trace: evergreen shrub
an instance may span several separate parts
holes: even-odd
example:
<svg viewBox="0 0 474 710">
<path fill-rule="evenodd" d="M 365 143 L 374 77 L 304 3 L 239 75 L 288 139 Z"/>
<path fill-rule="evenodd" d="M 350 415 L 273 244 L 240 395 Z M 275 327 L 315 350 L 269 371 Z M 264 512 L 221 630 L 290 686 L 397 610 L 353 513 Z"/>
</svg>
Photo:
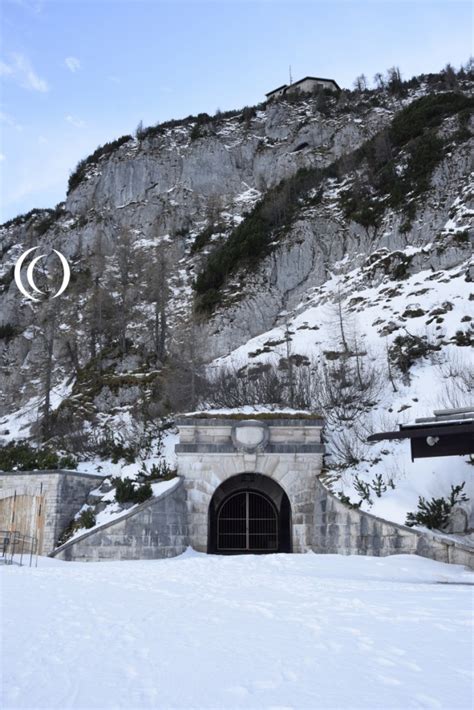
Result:
<svg viewBox="0 0 474 710">
<path fill-rule="evenodd" d="M 3 325 L 0 325 L 0 340 L 5 339 L 3 340 L 8 340 L 15 336 L 17 331 L 15 327 L 9 323 L 7 323 Z"/>
<path fill-rule="evenodd" d="M 77 528 L 84 528 L 89 529 L 95 526 L 96 522 L 95 514 L 91 508 L 87 508 L 81 512 L 77 520 Z"/>
<path fill-rule="evenodd" d="M 62 469 L 69 469 L 73 470 L 77 468 L 77 461 L 72 455 L 60 455 L 49 447 L 38 448 L 34 448 L 29 444 L 25 442 L 12 442 L 0 448 L 0 470 L 5 471 L 53 470 Z"/>
<path fill-rule="evenodd" d="M 131 502 L 134 503 L 141 503 L 153 496 L 151 485 L 148 481 L 138 485 L 133 480 L 128 477 L 124 478 L 116 477 L 112 479 L 112 483 L 116 489 L 115 498 L 118 503 L 123 504 Z"/>
<path fill-rule="evenodd" d="M 417 512 L 408 512 L 405 524 L 410 527 L 417 525 L 422 525 L 431 529 L 441 529 L 446 526 L 452 509 L 457 503 L 470 500 L 463 491 L 466 482 L 456 486 L 451 486 L 451 491 L 448 499 L 444 498 L 433 498 L 428 501 L 424 497 L 419 497 Z"/>
</svg>

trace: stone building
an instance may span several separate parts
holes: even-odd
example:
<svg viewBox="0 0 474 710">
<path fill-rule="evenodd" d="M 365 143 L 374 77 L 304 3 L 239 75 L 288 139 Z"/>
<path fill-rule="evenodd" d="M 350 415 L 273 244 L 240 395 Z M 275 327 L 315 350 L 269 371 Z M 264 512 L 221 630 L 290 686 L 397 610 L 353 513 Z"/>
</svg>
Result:
<svg viewBox="0 0 474 710">
<path fill-rule="evenodd" d="M 215 415 L 205 414 L 183 416 L 177 420 L 180 442 L 177 446 L 178 475 L 161 494 L 125 511 L 121 516 L 90 530 L 57 547 L 61 531 L 99 481 L 75 472 L 35 472 L 0 475 L 2 504 L 7 516 L 13 488 L 24 497 L 26 509 L 28 501 L 34 506 L 40 484 L 47 511 L 44 529 L 42 551 L 64 560 L 92 561 L 126 559 L 154 559 L 179 555 L 189 546 L 199 551 L 218 554 L 305 553 L 357 554 L 383 556 L 394 554 L 416 554 L 442 561 L 474 566 L 473 548 L 447 536 L 399 525 L 346 505 L 330 492 L 321 481 L 324 447 L 322 440 L 322 419 L 311 415 L 280 413 L 248 415 L 241 414 Z"/>
<path fill-rule="evenodd" d="M 337 92 L 341 90 L 339 86 L 335 80 L 331 79 L 307 76 L 299 80 L 288 85 L 286 84 L 280 86 L 266 94 L 266 100 L 280 98 L 286 94 L 299 92 L 304 93 L 311 93 L 319 88 Z"/>
</svg>

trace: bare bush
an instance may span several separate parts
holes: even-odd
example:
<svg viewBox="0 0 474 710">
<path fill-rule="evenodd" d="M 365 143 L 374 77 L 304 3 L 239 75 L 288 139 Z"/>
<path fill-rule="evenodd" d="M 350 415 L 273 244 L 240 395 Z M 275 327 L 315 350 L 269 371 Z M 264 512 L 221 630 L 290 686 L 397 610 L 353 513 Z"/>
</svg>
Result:
<svg viewBox="0 0 474 710">
<path fill-rule="evenodd" d="M 317 400 L 315 395 L 316 379 L 314 375 L 314 366 L 305 364 L 297 366 L 292 360 L 292 368 L 278 366 L 271 363 L 261 363 L 255 366 L 238 369 L 234 367 L 220 368 L 217 372 L 208 375 L 206 391 L 202 397 L 201 404 L 210 407 L 239 407 L 247 405 L 265 405 L 293 407 L 300 409 L 314 410 Z"/>
<path fill-rule="evenodd" d="M 331 467 L 340 468 L 348 468 L 356 466 L 362 461 L 367 460 L 369 451 L 368 443 L 362 438 L 356 424 L 335 431 L 331 436 L 330 446 L 334 461 L 331 461 Z"/>
<path fill-rule="evenodd" d="M 446 355 L 444 361 L 438 364 L 436 370 L 437 375 L 444 381 L 442 391 L 438 401 L 440 407 L 447 408 L 461 408 L 473 405 L 474 377 L 474 364 L 471 359 L 457 352 L 453 352 Z"/>
<path fill-rule="evenodd" d="M 230 367 L 220 368 L 214 373 L 207 375 L 200 403 L 208 407 L 239 407 L 247 405 L 264 405 L 283 406 L 321 412 L 334 428 L 350 425 L 375 404 L 380 393 L 382 384 L 379 372 L 366 353 L 357 352 L 349 354 L 336 352 L 337 360 L 325 361 L 321 364 L 308 361 L 297 365 L 298 356 L 291 355 L 292 368 L 283 357 L 278 365 L 269 362 L 239 369 Z"/>
<path fill-rule="evenodd" d="M 357 76 L 353 83 L 354 89 L 355 91 L 360 93 L 366 91 L 367 89 L 367 80 L 366 75 L 362 74 L 358 76 Z"/>
<path fill-rule="evenodd" d="M 320 409 L 325 412 L 325 417 L 335 425 L 346 422 L 351 422 L 359 418 L 361 414 L 368 411 L 376 402 L 381 390 L 382 384 L 379 370 L 361 353 L 349 355 L 339 352 L 336 360 L 323 362 L 318 369 L 318 384 L 316 388 L 316 397 Z"/>
</svg>

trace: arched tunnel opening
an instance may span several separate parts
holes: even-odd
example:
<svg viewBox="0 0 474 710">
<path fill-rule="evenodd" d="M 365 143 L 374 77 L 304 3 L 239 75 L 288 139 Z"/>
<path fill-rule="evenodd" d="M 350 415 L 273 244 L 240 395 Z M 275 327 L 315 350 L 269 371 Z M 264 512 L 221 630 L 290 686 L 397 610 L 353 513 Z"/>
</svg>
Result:
<svg viewBox="0 0 474 710">
<path fill-rule="evenodd" d="M 226 480 L 216 490 L 209 505 L 208 544 L 208 552 L 215 554 L 264 554 L 280 552 L 291 552 L 291 506 L 287 495 L 281 486 L 274 480 L 264 475 L 255 473 L 243 473 Z"/>
</svg>

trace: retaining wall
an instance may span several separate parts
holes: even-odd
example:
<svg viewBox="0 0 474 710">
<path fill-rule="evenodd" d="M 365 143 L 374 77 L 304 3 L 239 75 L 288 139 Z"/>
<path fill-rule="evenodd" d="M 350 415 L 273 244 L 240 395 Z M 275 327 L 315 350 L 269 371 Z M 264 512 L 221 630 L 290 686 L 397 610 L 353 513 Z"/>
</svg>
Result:
<svg viewBox="0 0 474 710">
<path fill-rule="evenodd" d="M 177 556 L 185 551 L 188 545 L 188 533 L 186 499 L 186 492 L 181 478 L 174 487 L 166 491 L 161 495 L 144 502 L 118 519 L 105 524 L 57 548 L 51 555 L 67 561 L 91 561 L 157 559 Z"/>
<path fill-rule="evenodd" d="M 474 549 L 470 547 L 429 532 L 415 530 L 411 528 L 384 520 L 358 509 L 353 509 L 344 504 L 317 482 L 314 506 L 314 534 L 312 544 L 313 551 L 319 553 L 328 553 L 385 556 L 396 554 L 415 554 L 439 561 L 464 565 L 474 569 Z"/>
</svg>

